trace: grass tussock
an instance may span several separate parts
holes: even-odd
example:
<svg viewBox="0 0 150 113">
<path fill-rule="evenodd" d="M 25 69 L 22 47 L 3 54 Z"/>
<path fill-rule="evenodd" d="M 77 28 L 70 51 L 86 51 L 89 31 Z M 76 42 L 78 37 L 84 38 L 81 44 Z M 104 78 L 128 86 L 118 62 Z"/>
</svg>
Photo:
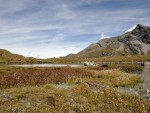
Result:
<svg viewBox="0 0 150 113">
<path fill-rule="evenodd" d="M 141 78 L 134 74 L 125 73 L 116 69 L 115 70 L 111 70 L 99 71 L 95 71 L 96 75 L 95 73 L 96 76 L 94 76 L 95 78 L 95 80 L 102 82 L 104 84 L 105 84 L 115 87 L 131 87 L 131 86 L 133 87 L 140 83 L 144 82 L 143 81 Z"/>
<path fill-rule="evenodd" d="M 0 88 L 5 88 L 14 86 L 18 87 L 16 86 L 34 85 L 37 85 L 49 83 L 59 83 L 66 82 L 77 77 L 86 77 L 91 75 L 91 72 L 86 71 L 82 69 L 74 68 L 64 67 L 66 68 L 55 68 L 39 69 L 25 69 L 19 70 L 15 72 L 11 72 L 3 74 L 0 73 Z"/>
<path fill-rule="evenodd" d="M 113 67 L 108 65 L 108 67 L 96 66 L 90 66 L 86 67 L 87 69 L 92 70 L 99 71 L 104 70 L 117 69 L 117 67 Z"/>
<path fill-rule="evenodd" d="M 116 91 L 116 90 L 109 88 L 101 88 L 98 92 L 94 92 L 88 89 L 87 86 L 81 85 L 77 86 L 77 87 L 69 89 L 59 89 L 54 87 L 50 89 L 48 89 L 43 86 L 26 87 L 16 88 L 12 88 L 8 90 L 5 90 L 5 93 L 0 92 L 0 98 L 1 102 L 0 107 L 0 112 L 5 113 L 18 112 L 16 111 L 23 113 L 39 113 L 37 112 L 48 113 L 52 112 L 55 113 L 96 113 L 94 112 L 103 113 L 148 113 L 150 109 L 150 105 L 149 102 L 138 97 L 134 96 L 130 96 L 126 94 L 121 94 Z"/>
<path fill-rule="evenodd" d="M 102 70 L 118 69 L 119 69 L 125 72 L 130 73 L 139 72 L 143 71 L 143 67 L 141 65 L 137 64 L 108 64 L 107 67 L 99 66 L 87 67 L 88 69 L 93 70 L 101 71 Z"/>
<path fill-rule="evenodd" d="M 120 67 L 122 71 L 130 73 L 134 72 L 138 72 L 143 71 L 143 67 L 139 65 L 134 65 L 130 64 L 132 65 L 121 65 L 117 67 Z"/>
<path fill-rule="evenodd" d="M 84 68 L 71 68 L 67 67 L 61 68 L 16 68 L 4 67 L 0 69 L 4 70 L 2 71 L 0 70 L 0 86 L 1 87 L 0 94 L 0 113 L 60 113 L 148 113 L 150 110 L 150 105 L 148 100 L 145 100 L 137 96 L 122 93 L 117 90 L 118 87 L 125 87 L 134 86 L 143 81 L 134 74 L 128 73 L 123 72 L 118 69 L 104 70 Z"/>
</svg>

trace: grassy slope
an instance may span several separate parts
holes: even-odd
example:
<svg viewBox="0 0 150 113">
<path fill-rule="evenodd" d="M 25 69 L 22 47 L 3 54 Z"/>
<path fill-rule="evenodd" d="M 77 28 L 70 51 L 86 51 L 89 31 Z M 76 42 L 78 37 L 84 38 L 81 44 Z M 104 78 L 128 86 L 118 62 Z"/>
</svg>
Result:
<svg viewBox="0 0 150 113">
<path fill-rule="evenodd" d="M 11 63 L 81 63 L 85 61 L 89 61 L 102 62 L 119 62 L 117 61 L 122 62 L 130 62 L 135 61 L 133 62 L 140 61 L 138 62 L 142 61 L 141 62 L 143 61 L 150 60 L 150 55 L 138 55 L 122 56 L 114 56 L 102 57 L 98 57 L 100 58 L 96 57 L 94 59 L 94 55 L 93 58 L 57 58 L 41 59 L 37 59 L 30 57 L 24 57 L 20 55 L 18 55 L 11 53 L 10 52 L 6 50 L 0 49 L 0 53 L 2 53 L 5 55 L 1 56 L 0 57 L 0 62 Z"/>
<path fill-rule="evenodd" d="M 3 57 L 10 58 L 24 58 L 22 55 L 14 54 L 6 50 L 2 49 L 0 49 L 0 53 L 1 53 L 5 56 Z"/>
<path fill-rule="evenodd" d="M 130 55 L 128 56 L 112 56 L 106 57 L 96 58 L 95 60 L 93 59 L 95 61 L 101 61 L 114 62 L 119 62 L 117 61 L 124 62 L 133 62 L 131 61 L 136 62 L 141 62 L 145 61 L 150 60 L 150 55 Z"/>
<path fill-rule="evenodd" d="M 0 49 L 0 54 L 1 52 L 2 56 L 0 56 L 0 62 L 4 62 L 17 61 L 18 59 L 22 59 L 26 58 L 21 55 L 14 54 L 6 50 L 2 49 Z"/>
<path fill-rule="evenodd" d="M 135 75 L 122 72 L 118 70 L 102 71 L 95 70 L 91 70 L 86 68 L 82 69 L 74 68 L 32 68 L 26 68 L 4 67 L 0 67 L 0 81 L 6 80 L 5 85 L 0 82 L 1 86 L 0 95 L 0 112 L 5 113 L 18 112 L 31 113 L 29 112 L 36 113 L 38 112 L 47 113 L 51 112 L 56 113 L 82 113 L 80 112 L 87 113 L 91 113 L 95 112 L 102 113 L 114 113 L 118 112 L 123 113 L 136 113 L 134 112 L 148 113 L 150 109 L 149 101 L 144 100 L 137 96 L 130 95 L 121 93 L 117 91 L 117 87 L 133 87 L 143 81 Z M 47 79 L 42 79 L 38 77 L 43 76 L 54 79 L 60 82 L 47 81 Z M 20 83 L 18 79 L 22 79 L 27 82 L 24 84 Z M 23 74 L 28 75 L 28 77 L 24 78 Z M 13 75 L 11 79 L 9 79 L 10 72 L 12 76 Z M 41 82 L 34 82 L 32 85 L 33 81 L 38 81 L 41 80 Z M 11 83 L 16 84 L 16 85 L 9 84 Z M 7 86 L 9 87 L 2 87 Z"/>
<path fill-rule="evenodd" d="M 102 57 L 96 58 L 98 57 L 92 58 L 60 58 L 56 59 L 58 58 L 54 58 L 43 60 L 47 62 L 60 63 L 80 63 L 86 61 L 102 62 L 133 62 L 131 61 L 136 62 L 143 62 L 149 60 L 150 60 L 150 55 L 131 55 L 127 56 L 114 56 Z"/>
<path fill-rule="evenodd" d="M 25 57 L 21 55 L 15 54 L 3 49 L 0 49 L 0 53 L 4 55 L 2 56 L 0 56 L 0 62 L 4 62 L 5 64 L 10 63 L 31 63 L 38 62 L 38 59 L 36 59 L 32 57 Z"/>
</svg>

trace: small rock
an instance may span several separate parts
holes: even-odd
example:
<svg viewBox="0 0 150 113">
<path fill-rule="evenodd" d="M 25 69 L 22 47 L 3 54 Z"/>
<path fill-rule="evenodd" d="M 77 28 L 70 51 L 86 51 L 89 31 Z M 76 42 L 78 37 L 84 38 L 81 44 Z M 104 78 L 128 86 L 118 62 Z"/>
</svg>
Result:
<svg viewBox="0 0 150 113">
<path fill-rule="evenodd" d="M 148 93 L 150 93 L 150 90 L 148 89 L 145 91 Z"/>
<path fill-rule="evenodd" d="M 16 109 L 12 112 L 15 113 L 23 113 L 23 109 L 18 109 L 20 108 Z"/>
<path fill-rule="evenodd" d="M 144 96 L 144 98 L 150 100 L 150 96 Z"/>
</svg>

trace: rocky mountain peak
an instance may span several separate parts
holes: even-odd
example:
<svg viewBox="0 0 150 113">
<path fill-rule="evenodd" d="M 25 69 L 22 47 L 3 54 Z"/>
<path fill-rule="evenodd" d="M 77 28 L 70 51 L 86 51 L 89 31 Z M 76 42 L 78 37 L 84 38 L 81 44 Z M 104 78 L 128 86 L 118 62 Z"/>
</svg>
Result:
<svg viewBox="0 0 150 113">
<path fill-rule="evenodd" d="M 150 54 L 150 27 L 141 24 L 137 24 L 137 25 L 133 27 L 123 34 L 119 36 L 99 40 L 97 43 L 94 43 L 90 45 L 86 48 L 77 54 L 69 56 L 70 57 L 87 57 L 85 58 L 94 57 L 110 56 L 115 55 L 123 55 L 134 54 L 138 55 L 143 54 Z"/>
<path fill-rule="evenodd" d="M 150 44 L 150 27 L 142 25 L 143 24 L 138 24 L 135 29 L 130 33 L 134 35 L 137 37 L 138 37 L 138 39 L 144 43 L 149 44 Z"/>
</svg>

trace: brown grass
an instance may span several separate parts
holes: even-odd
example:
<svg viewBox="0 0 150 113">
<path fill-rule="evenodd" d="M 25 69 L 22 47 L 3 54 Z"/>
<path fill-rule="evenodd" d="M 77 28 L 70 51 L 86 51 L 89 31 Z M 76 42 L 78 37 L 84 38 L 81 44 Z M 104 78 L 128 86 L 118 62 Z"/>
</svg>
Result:
<svg viewBox="0 0 150 113">
<path fill-rule="evenodd" d="M 4 73 L 0 73 L 0 88 L 4 88 L 13 86 L 17 86 L 32 85 L 37 85 L 47 83 L 57 83 L 67 82 L 67 81 L 75 78 L 76 77 L 81 77 L 90 76 L 91 74 L 91 72 L 86 71 L 82 69 L 74 68 L 64 67 L 66 68 L 51 68 L 35 69 L 25 69 L 19 70 L 15 72 Z"/>
<path fill-rule="evenodd" d="M 129 64 L 131 65 L 128 64 L 124 65 L 117 66 L 120 67 L 122 71 L 130 73 L 133 72 L 138 72 L 143 71 L 143 67 L 137 64 L 138 65 Z"/>
<path fill-rule="evenodd" d="M 42 86 L 26 87 L 13 88 L 7 89 L 3 89 L 0 93 L 1 96 L 0 113 L 52 113 L 149 113 L 150 107 L 149 101 L 144 100 L 139 97 L 125 94 L 121 94 L 116 91 L 115 89 L 109 88 L 102 88 L 97 92 L 95 92 L 82 85 L 78 85 L 77 87 L 69 89 L 64 89 L 56 88 L 54 87 L 50 89 L 46 89 Z"/>
<path fill-rule="evenodd" d="M 143 71 L 143 67 L 141 65 L 137 64 L 108 64 L 107 67 L 99 66 L 97 66 L 93 67 L 95 66 L 89 67 L 87 67 L 88 69 L 93 70 L 98 70 L 98 71 L 102 70 L 115 69 L 121 69 L 123 71 L 128 73 L 137 72 Z"/>
<path fill-rule="evenodd" d="M 71 68 L 67 67 L 61 68 L 19 68 L 3 67 L 0 75 L 0 113 L 52 113 L 111 113 L 147 113 L 150 111 L 150 107 L 149 100 L 145 100 L 137 96 L 133 95 L 129 95 L 118 91 L 117 87 L 123 86 L 124 87 L 129 86 L 133 86 L 139 82 L 140 78 L 136 77 L 136 75 L 119 71 L 118 69 L 112 70 L 95 71 L 81 68 Z M 54 83 L 61 83 L 59 84 L 52 84 Z M 70 83 L 72 80 L 73 84 Z"/>
<path fill-rule="evenodd" d="M 113 67 L 108 65 L 108 67 L 96 66 L 90 66 L 86 67 L 87 69 L 92 70 L 100 71 L 103 70 L 116 69 L 117 69 L 117 67 Z"/>
</svg>

